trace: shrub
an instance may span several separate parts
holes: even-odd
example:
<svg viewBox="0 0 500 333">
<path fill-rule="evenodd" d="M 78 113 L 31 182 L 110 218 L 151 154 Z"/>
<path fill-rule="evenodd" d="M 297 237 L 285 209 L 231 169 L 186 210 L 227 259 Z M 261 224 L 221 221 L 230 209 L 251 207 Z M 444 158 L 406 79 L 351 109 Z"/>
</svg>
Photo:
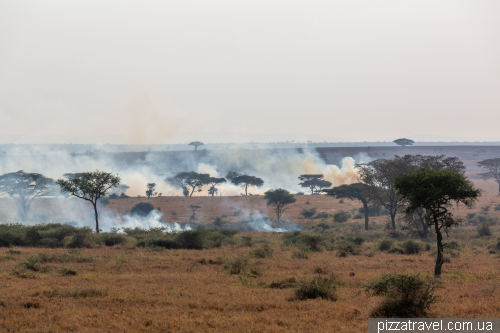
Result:
<svg viewBox="0 0 500 333">
<path fill-rule="evenodd" d="M 386 318 L 413 318 L 424 317 L 432 304 L 433 304 L 439 299 L 433 294 L 438 286 L 435 281 L 422 278 L 419 274 L 403 273 L 390 273 L 384 275 L 379 279 L 369 284 L 365 285 L 365 292 L 375 295 L 380 295 L 385 296 L 385 300 L 376 308 L 372 311 L 372 316 Z"/>
<path fill-rule="evenodd" d="M 484 236 L 489 236 L 491 235 L 491 231 L 489 225 L 486 223 L 481 223 L 477 228 L 477 233 L 478 231 L 479 236 L 483 237 Z"/>
<path fill-rule="evenodd" d="M 292 259 L 309 259 L 307 252 L 303 251 L 294 251 L 291 256 Z"/>
<path fill-rule="evenodd" d="M 250 235 L 246 236 L 242 236 L 243 246 L 252 247 L 253 243 L 252 236 L 248 236 Z"/>
<path fill-rule="evenodd" d="M 111 246 L 128 243 L 127 242 L 127 238 L 126 236 L 122 234 L 112 233 L 103 233 L 99 235 L 101 240 L 106 246 Z"/>
<path fill-rule="evenodd" d="M 322 251 L 322 246 L 321 246 L 324 242 L 325 241 L 324 237 L 320 235 L 302 234 L 301 236 L 300 243 L 307 247 L 312 251 L 316 251 L 317 252 Z"/>
<path fill-rule="evenodd" d="M 494 208 L 495 211 L 500 211 L 500 204 L 496 206 Z"/>
<path fill-rule="evenodd" d="M 145 202 L 139 202 L 141 203 L 137 203 L 131 210 L 131 213 L 134 214 L 141 216 L 147 216 L 153 209 L 154 211 L 154 207 L 151 203 Z"/>
<path fill-rule="evenodd" d="M 488 224 L 490 226 L 497 224 L 498 220 L 497 218 L 492 217 L 487 214 L 489 213 L 482 212 L 477 214 L 475 213 L 471 213 L 467 214 L 466 218 L 467 220 L 467 224 L 472 225 Z"/>
<path fill-rule="evenodd" d="M 345 222 L 349 220 L 350 218 L 350 213 L 345 211 L 340 211 L 334 214 L 333 215 L 333 221 L 339 223 Z"/>
<path fill-rule="evenodd" d="M 298 300 L 315 299 L 319 298 L 328 300 L 337 301 L 337 296 L 335 293 L 337 286 L 340 283 L 333 277 L 324 278 L 316 277 L 308 281 L 299 283 L 298 284 L 295 290 L 295 295 L 294 299 Z"/>
<path fill-rule="evenodd" d="M 381 251 L 388 251 L 392 248 L 393 242 L 393 240 L 391 239 L 383 239 L 379 242 L 378 247 L 378 249 Z"/>
<path fill-rule="evenodd" d="M 401 244 L 405 254 L 409 254 L 410 255 L 415 254 L 419 254 L 421 249 L 419 242 L 418 242 L 414 240 L 407 240 Z"/>
<path fill-rule="evenodd" d="M 276 282 L 271 282 L 268 287 L 271 288 L 278 289 L 282 289 L 295 287 L 296 283 L 297 283 L 296 279 L 292 277 L 293 278 L 284 279 L 280 281 Z"/>
<path fill-rule="evenodd" d="M 313 217 L 316 213 L 316 208 L 313 208 L 309 209 L 303 209 L 300 213 L 300 214 L 303 218 L 307 218 L 309 219 Z"/>
<path fill-rule="evenodd" d="M 351 238 L 348 239 L 350 240 L 355 244 L 359 246 L 363 244 L 365 240 L 366 239 L 362 236 L 360 235 L 356 235 L 358 236 L 355 236 Z"/>
<path fill-rule="evenodd" d="M 72 268 L 68 268 L 62 267 L 59 271 L 59 273 L 63 276 L 73 276 L 77 275 L 77 271 L 76 270 Z"/>
<path fill-rule="evenodd" d="M 313 218 L 318 219 L 325 219 L 330 217 L 330 214 L 329 214 L 325 212 L 320 212 Z"/>
<path fill-rule="evenodd" d="M 249 264 L 248 259 L 244 258 L 234 258 L 236 259 L 229 260 L 224 263 L 223 270 L 224 270 L 230 274 L 240 274 L 243 270 L 247 268 L 248 264 Z"/>
<path fill-rule="evenodd" d="M 363 219 L 364 217 L 364 215 L 359 213 L 358 213 L 354 215 L 353 218 L 354 219 Z"/>
<path fill-rule="evenodd" d="M 274 250 L 267 244 L 264 244 L 262 247 L 251 252 L 254 257 L 257 258 L 269 258 L 273 256 L 273 254 Z"/>
</svg>

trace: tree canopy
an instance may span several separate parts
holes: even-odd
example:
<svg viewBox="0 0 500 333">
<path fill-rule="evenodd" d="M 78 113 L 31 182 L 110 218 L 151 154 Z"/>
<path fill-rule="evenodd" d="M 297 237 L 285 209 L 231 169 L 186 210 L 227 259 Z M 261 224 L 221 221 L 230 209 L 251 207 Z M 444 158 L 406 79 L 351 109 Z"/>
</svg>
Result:
<svg viewBox="0 0 500 333">
<path fill-rule="evenodd" d="M 157 183 L 149 183 L 145 186 L 147 187 L 146 193 L 146 197 L 147 195 L 148 199 L 152 196 L 158 195 L 157 194 L 156 190 L 155 192 L 156 184 Z"/>
<path fill-rule="evenodd" d="M 99 223 L 98 219 L 99 217 L 97 204 L 100 198 L 105 196 L 111 188 L 117 187 L 120 183 L 121 178 L 117 175 L 113 175 L 113 173 L 96 170 L 92 172 L 84 172 L 78 177 L 66 179 L 60 179 L 55 183 L 61 187 L 61 192 L 66 193 L 70 196 L 74 196 L 85 200 L 91 202 L 94 208 L 96 225 L 96 232 L 99 233 Z"/>
<path fill-rule="evenodd" d="M 227 181 L 225 180 L 227 179 L 223 178 L 209 177 L 206 181 L 209 186 L 210 186 L 208 190 L 209 195 L 213 196 L 217 194 L 218 192 L 217 185 L 219 185 Z"/>
<path fill-rule="evenodd" d="M 414 143 L 414 141 L 409 139 L 404 138 L 400 138 L 393 141 L 394 143 L 403 147 L 403 149 L 407 146 L 413 145 Z"/>
<path fill-rule="evenodd" d="M 461 174 L 465 173 L 465 165 L 456 157 L 447 157 L 443 155 L 429 156 L 408 154 L 401 157 L 396 155 L 393 159 L 379 159 L 366 164 L 357 164 L 360 181 L 367 186 L 366 193 L 376 205 L 386 208 L 389 212 L 393 229 L 394 231 L 396 226 L 395 220 L 398 209 L 402 205 L 401 199 L 394 190 L 393 185 L 395 178 L 399 175 L 425 167 L 434 170 L 449 169 Z"/>
<path fill-rule="evenodd" d="M 192 195 L 196 189 L 200 192 L 203 186 L 209 183 L 207 183 L 210 178 L 210 174 L 203 174 L 192 171 L 190 172 L 178 172 L 175 176 L 171 177 L 165 179 L 165 181 L 175 187 L 182 189 L 185 196 L 192 196 Z"/>
<path fill-rule="evenodd" d="M 470 181 L 461 173 L 451 169 L 433 170 L 427 167 L 423 167 L 415 171 L 398 175 L 394 182 L 394 188 L 397 192 L 398 196 L 405 199 L 407 205 L 405 211 L 407 214 L 411 214 L 418 209 L 423 209 L 425 212 L 424 218 L 433 226 L 437 236 L 437 248 L 438 252 L 435 267 L 435 275 L 441 275 L 441 267 L 444 263 L 443 252 L 444 246 L 442 242 L 442 230 L 446 231 L 449 228 L 461 222 L 461 220 L 454 218 L 449 209 L 452 204 L 461 204 L 469 205 L 473 203 L 481 194 L 480 190 L 474 187 Z"/>
<path fill-rule="evenodd" d="M 274 206 L 276 212 L 277 220 L 280 221 L 282 215 L 285 210 L 286 206 L 292 203 L 296 202 L 296 198 L 288 191 L 284 189 L 278 188 L 280 189 L 265 191 L 264 198 L 267 202 L 267 206 Z"/>
<path fill-rule="evenodd" d="M 235 185 L 242 185 L 242 186 L 245 191 L 245 195 L 248 195 L 248 187 L 250 186 L 261 187 L 264 183 L 264 181 L 260 178 L 253 176 L 244 175 L 240 175 L 231 179 L 231 183 Z"/>
<path fill-rule="evenodd" d="M 353 183 L 355 184 L 343 185 L 329 189 L 325 189 L 321 191 L 324 192 L 328 195 L 340 199 L 344 199 L 359 200 L 363 204 L 365 217 L 365 230 L 369 230 L 369 213 L 368 204 L 371 200 L 368 194 L 367 185 L 360 183 Z"/>
<path fill-rule="evenodd" d="M 311 189 L 311 194 L 320 194 L 320 192 L 322 188 L 326 188 L 332 186 L 332 183 L 324 179 L 324 175 L 322 174 L 303 174 L 298 177 L 302 182 L 298 184 L 302 187 Z"/>
<path fill-rule="evenodd" d="M 487 159 L 480 161 L 476 164 L 481 168 L 486 171 L 478 174 L 485 180 L 489 179 L 493 179 L 498 183 L 499 189 L 499 197 L 500 195 L 500 158 L 495 158 L 491 159 Z"/>
<path fill-rule="evenodd" d="M 199 141 L 194 141 L 190 143 L 189 144 L 187 144 L 195 147 L 195 152 L 199 146 L 204 145 L 204 143 Z"/>
<path fill-rule="evenodd" d="M 31 204 L 35 198 L 52 195 L 55 183 L 54 183 L 53 179 L 49 178 L 37 173 L 28 173 L 21 170 L 19 171 L 5 174 L 0 177 L 0 192 L 2 195 L 6 194 L 18 201 L 21 206 L 24 218 L 28 218 L 28 212 Z"/>
</svg>

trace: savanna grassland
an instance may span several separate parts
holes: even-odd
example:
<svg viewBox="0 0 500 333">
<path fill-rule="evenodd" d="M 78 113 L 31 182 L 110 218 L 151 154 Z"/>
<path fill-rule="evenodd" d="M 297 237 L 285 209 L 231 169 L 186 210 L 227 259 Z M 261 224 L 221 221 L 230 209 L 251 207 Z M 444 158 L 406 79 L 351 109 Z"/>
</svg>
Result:
<svg viewBox="0 0 500 333">
<path fill-rule="evenodd" d="M 348 200 L 343 201 L 323 196 L 297 196 L 297 201 L 283 216 L 303 228 L 302 233 L 248 233 L 200 232 L 198 236 L 166 238 L 158 234 L 130 230 L 125 234 L 104 233 L 99 236 L 89 233 L 65 236 L 52 230 L 37 231 L 38 247 L 8 245 L 0 248 L 0 330 L 7 332 L 207 332 L 367 332 L 367 319 L 382 301 L 382 297 L 366 293 L 363 285 L 378 279 L 385 273 L 398 272 L 420 273 L 422 277 L 432 276 L 435 257 L 434 233 L 423 241 L 403 231 L 392 233 L 385 228 L 389 217 L 383 215 L 371 217 L 371 231 L 363 231 L 363 220 L 356 216 L 360 203 Z M 467 219 L 461 227 L 452 229 L 446 239 L 454 246 L 444 251 L 450 261 L 445 263 L 436 293 L 439 299 L 426 314 L 430 317 L 498 317 L 500 313 L 500 249 L 499 238 L 500 198 L 493 193 L 485 193 L 472 209 L 461 207 L 454 213 Z M 245 219 L 243 212 L 254 210 L 273 218 L 272 211 L 267 211 L 262 197 L 253 197 L 133 198 L 112 200 L 109 208 L 121 212 L 129 211 L 139 201 L 148 201 L 160 209 L 169 221 L 186 222 L 190 215 L 189 205 L 200 205 L 195 223 L 212 223 L 216 217 L 227 224 Z M 297 290 L 309 281 L 333 280 L 328 297 L 302 300 Z M 302 218 L 300 213 L 311 208 L 330 215 L 340 211 L 350 212 L 351 218 L 346 222 L 333 222 L 331 216 L 321 218 Z M 34 232 L 1 229 L 0 236 L 3 240 L 18 237 L 19 244 L 33 241 Z M 477 214 L 490 218 L 490 235 L 480 236 L 474 218 Z M 38 203 L 50 214 L 50 202 L 40 199 Z"/>
</svg>

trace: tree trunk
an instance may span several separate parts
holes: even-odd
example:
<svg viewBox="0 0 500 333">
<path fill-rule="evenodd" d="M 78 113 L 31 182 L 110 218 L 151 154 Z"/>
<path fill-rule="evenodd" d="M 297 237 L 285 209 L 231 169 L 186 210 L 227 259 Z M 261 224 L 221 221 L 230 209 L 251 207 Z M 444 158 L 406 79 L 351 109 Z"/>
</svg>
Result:
<svg viewBox="0 0 500 333">
<path fill-rule="evenodd" d="M 246 184 L 245 187 L 245 196 L 248 196 L 247 192 L 248 184 Z"/>
<path fill-rule="evenodd" d="M 442 235 L 438 225 L 438 223 L 436 219 L 434 219 L 435 229 L 437 237 L 437 255 L 435 269 L 435 276 L 440 276 L 441 274 L 441 268 L 444 262 L 443 259 L 443 252 Z"/>
<path fill-rule="evenodd" d="M 367 202 L 363 201 L 362 203 L 363 203 L 365 219 L 365 230 L 369 230 L 369 215 L 368 206 Z"/>
<path fill-rule="evenodd" d="M 100 234 L 99 233 L 99 226 L 98 217 L 97 204 L 92 203 L 94 207 L 95 214 L 96 226 L 96 233 Z"/>
<path fill-rule="evenodd" d="M 392 228 L 395 232 L 396 228 L 395 219 L 396 214 L 396 210 L 393 212 L 391 208 L 390 214 L 392 226 Z"/>
</svg>

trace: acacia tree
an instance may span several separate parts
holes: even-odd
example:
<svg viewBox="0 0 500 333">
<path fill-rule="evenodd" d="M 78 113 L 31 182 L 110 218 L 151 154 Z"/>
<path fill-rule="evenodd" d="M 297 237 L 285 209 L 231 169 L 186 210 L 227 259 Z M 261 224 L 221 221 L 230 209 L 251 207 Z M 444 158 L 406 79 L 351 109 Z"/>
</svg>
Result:
<svg viewBox="0 0 500 333">
<path fill-rule="evenodd" d="M 60 186 L 61 192 L 66 193 L 70 196 L 74 196 L 90 202 L 94 207 L 96 226 L 96 232 L 99 233 L 99 223 L 98 219 L 99 217 L 97 204 L 100 198 L 105 196 L 111 188 L 117 187 L 120 183 L 121 178 L 117 175 L 114 175 L 110 172 L 106 172 L 97 170 L 92 172 L 84 172 L 78 177 L 57 180 L 56 184 Z"/>
<path fill-rule="evenodd" d="M 276 212 L 278 223 L 281 218 L 286 206 L 292 203 L 296 202 L 296 198 L 288 191 L 284 189 L 278 188 L 280 189 L 265 191 L 264 198 L 267 202 L 267 206 L 274 206 Z"/>
<path fill-rule="evenodd" d="M 24 218 L 28 218 L 28 212 L 31 204 L 35 198 L 51 195 L 53 194 L 54 184 L 54 180 L 37 173 L 28 173 L 21 170 L 20 171 L 6 174 L 0 176 L 0 192 L 2 195 L 6 194 L 18 201 L 21 206 Z"/>
<path fill-rule="evenodd" d="M 360 181 L 366 185 L 365 193 L 367 194 L 376 205 L 381 206 L 387 209 L 391 218 L 392 227 L 394 231 L 396 227 L 395 219 L 399 205 L 399 200 L 400 200 L 393 187 L 393 182 L 396 176 L 401 173 L 396 162 L 393 160 L 375 160 L 375 161 L 365 164 L 358 165 L 358 170 Z"/>
<path fill-rule="evenodd" d="M 191 196 L 197 188 L 200 193 L 203 186 L 207 184 L 208 179 L 210 178 L 210 174 L 203 174 L 191 171 L 193 172 L 181 172 L 172 177 L 166 178 L 165 181 L 175 187 L 182 189 L 185 196 Z"/>
<path fill-rule="evenodd" d="M 487 171 L 479 174 L 482 178 L 486 180 L 489 179 L 495 179 L 499 186 L 499 197 L 500 195 L 500 158 L 494 158 L 492 159 L 487 159 L 480 161 L 477 163 L 478 167 L 482 168 L 483 169 Z"/>
<path fill-rule="evenodd" d="M 353 183 L 355 184 L 343 185 L 331 189 L 321 190 L 328 195 L 340 199 L 345 199 L 358 200 L 362 203 L 364 208 L 365 222 L 365 230 L 369 230 L 369 213 L 368 204 L 371 200 L 366 190 L 367 190 L 366 185 L 361 183 Z"/>
<path fill-rule="evenodd" d="M 199 141 L 195 141 L 188 144 L 189 145 L 196 147 L 195 148 L 195 152 L 199 146 L 203 145 L 205 144 Z"/>
<path fill-rule="evenodd" d="M 155 183 L 149 183 L 145 186 L 147 186 L 146 195 L 148 198 L 148 199 L 152 196 L 154 196 L 158 193 L 154 191 L 156 190 L 155 189 L 156 185 Z"/>
<path fill-rule="evenodd" d="M 264 181 L 260 178 L 254 176 L 242 175 L 241 176 L 233 177 L 235 178 L 231 179 L 231 183 L 235 185 L 241 185 L 245 191 L 245 195 L 247 196 L 248 195 L 248 191 L 247 191 L 249 186 L 261 187 L 264 183 Z"/>
<path fill-rule="evenodd" d="M 322 188 L 326 188 L 332 186 L 332 183 L 324 179 L 324 175 L 322 174 L 303 174 L 298 177 L 302 182 L 298 184 L 302 187 L 311 189 L 311 195 L 315 194 L 319 194 Z"/>
<path fill-rule="evenodd" d="M 227 181 L 225 180 L 227 179 L 223 178 L 209 177 L 206 181 L 208 185 L 210 185 L 208 192 L 212 197 L 216 194 L 217 194 L 218 190 L 216 186 Z"/>
<path fill-rule="evenodd" d="M 232 181 L 232 179 L 237 177 L 240 176 L 241 176 L 241 174 L 233 171 L 229 171 L 226 175 L 225 178 L 229 180 L 230 181 Z"/>
<path fill-rule="evenodd" d="M 398 194 L 407 201 L 407 206 L 404 212 L 411 214 L 418 209 L 423 209 L 425 212 L 425 218 L 434 228 L 437 238 L 437 255 L 435 267 L 435 276 L 441 275 L 441 268 L 444 262 L 443 254 L 445 245 L 442 242 L 442 231 L 445 231 L 455 225 L 459 224 L 462 220 L 458 218 L 454 218 L 449 209 L 452 204 L 460 204 L 471 205 L 481 194 L 480 190 L 474 187 L 470 181 L 461 173 L 451 169 L 433 170 L 424 166 L 417 171 L 398 175 L 394 182 L 394 187 Z"/>
<path fill-rule="evenodd" d="M 403 138 L 401 138 L 393 141 L 394 143 L 403 147 L 403 151 L 406 146 L 413 145 L 414 143 L 414 141 L 409 139 Z"/>
<path fill-rule="evenodd" d="M 357 164 L 360 181 L 369 187 L 366 188 L 366 193 L 376 205 L 386 208 L 389 212 L 390 217 L 393 230 L 397 227 L 395 221 L 398 210 L 402 205 L 404 200 L 398 196 L 393 187 L 394 180 L 398 175 L 416 170 L 421 167 L 427 167 L 432 170 L 448 169 L 463 174 L 465 171 L 465 166 L 462 161 L 455 157 L 445 157 L 445 155 L 429 156 L 408 154 L 401 157 L 396 155 L 392 160 L 381 159 L 365 164 Z M 421 223 L 425 224 L 425 221 L 421 220 Z M 423 225 L 424 230 L 427 225 Z"/>
</svg>

